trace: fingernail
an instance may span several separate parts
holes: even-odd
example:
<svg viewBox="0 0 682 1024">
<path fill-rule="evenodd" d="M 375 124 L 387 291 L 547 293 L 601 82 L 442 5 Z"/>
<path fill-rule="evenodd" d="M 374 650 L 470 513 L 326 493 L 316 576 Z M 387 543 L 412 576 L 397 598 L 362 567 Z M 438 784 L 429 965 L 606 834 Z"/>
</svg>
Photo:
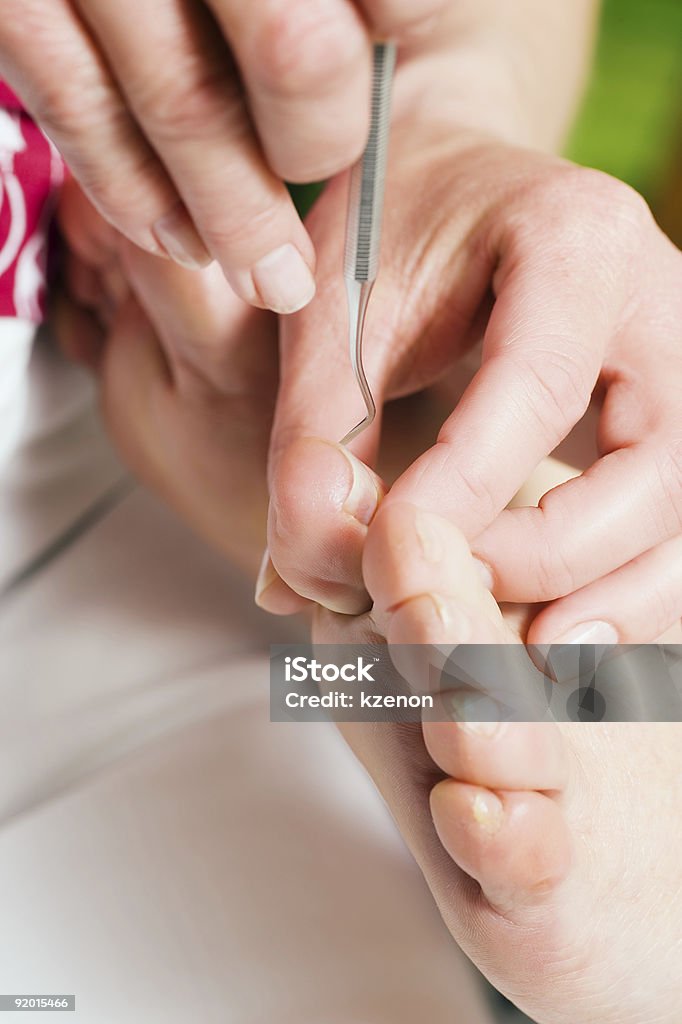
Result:
<svg viewBox="0 0 682 1024">
<path fill-rule="evenodd" d="M 439 534 L 435 526 L 431 517 L 419 510 L 415 517 L 414 525 L 422 555 L 425 561 L 433 563 L 439 562 L 443 556 L 443 545 Z"/>
<path fill-rule="evenodd" d="M 343 510 L 363 525 L 368 526 L 376 513 L 380 497 L 378 489 L 369 472 L 361 461 L 356 458 L 345 448 L 341 446 L 334 446 L 336 450 L 343 454 L 351 469 L 352 475 L 352 484 L 343 505 Z"/>
<path fill-rule="evenodd" d="M 492 592 L 494 587 L 494 579 L 492 571 L 488 565 L 478 558 L 474 557 L 474 561 L 476 570 L 483 585 L 488 591 Z"/>
<path fill-rule="evenodd" d="M 617 644 L 619 639 L 616 629 L 609 623 L 602 621 L 591 621 L 578 624 L 555 639 L 552 643 L 556 645 L 573 644 L 589 644 L 612 645 Z"/>
<path fill-rule="evenodd" d="M 498 832 L 503 822 L 504 816 L 503 806 L 499 798 L 493 793 L 489 791 L 479 791 L 474 798 L 472 809 L 474 819 L 483 830 L 492 835 Z"/>
<path fill-rule="evenodd" d="M 455 721 L 461 730 L 474 736 L 489 739 L 500 734 L 505 723 L 500 721 L 502 709 L 496 701 L 486 695 L 466 694 L 451 692 L 443 695 L 443 702 Z"/>
<path fill-rule="evenodd" d="M 260 260 L 252 269 L 253 282 L 265 307 L 279 314 L 291 314 L 305 307 L 315 295 L 315 281 L 312 273 L 298 250 L 293 244 L 287 243 L 271 252 Z"/>
<path fill-rule="evenodd" d="M 154 236 L 163 249 L 174 262 L 187 269 L 196 270 L 204 268 L 212 262 L 212 258 L 198 234 L 196 229 L 188 213 L 183 206 L 179 205 L 167 215 L 161 218 L 154 224 L 152 229 Z"/>
</svg>

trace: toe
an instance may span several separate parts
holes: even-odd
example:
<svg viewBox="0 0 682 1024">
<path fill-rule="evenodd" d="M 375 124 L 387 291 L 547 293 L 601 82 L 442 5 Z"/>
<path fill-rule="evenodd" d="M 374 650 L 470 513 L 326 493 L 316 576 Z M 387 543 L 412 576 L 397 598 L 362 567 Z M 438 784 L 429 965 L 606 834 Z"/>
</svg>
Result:
<svg viewBox="0 0 682 1024">
<path fill-rule="evenodd" d="M 460 722 L 424 721 L 423 726 L 425 742 L 431 757 L 446 774 L 459 781 L 494 789 L 556 791 L 565 785 L 567 770 L 566 750 L 562 736 L 555 723 L 487 722 Z"/>
<path fill-rule="evenodd" d="M 387 616 L 390 622 L 388 633 L 389 643 L 460 643 L 467 642 L 508 643 L 520 639 L 505 625 L 500 609 L 485 586 L 465 538 L 455 526 L 441 516 L 423 511 L 405 502 L 392 502 L 389 495 L 368 532 L 363 559 L 363 575 L 378 615 Z"/>
<path fill-rule="evenodd" d="M 468 581 L 474 570 L 468 546 L 463 536 L 446 520 L 436 514 L 425 512 L 412 505 L 402 502 L 392 502 L 389 497 L 368 534 L 363 566 L 366 580 L 376 606 L 382 610 L 390 610 L 417 595 L 430 592 L 451 593 L 454 583 L 453 568 L 463 571 Z"/>
<path fill-rule="evenodd" d="M 271 501 L 268 533 L 270 554 L 275 568 L 287 585 L 298 594 L 334 611 L 350 614 L 365 612 L 371 604 L 362 577 L 362 551 L 368 528 L 383 494 L 382 482 L 372 471 L 341 446 L 314 438 L 303 438 L 295 441 L 279 456 L 271 488 Z"/>
<path fill-rule="evenodd" d="M 266 547 L 257 579 L 255 595 L 255 603 L 264 610 L 272 614 L 286 616 L 298 613 L 308 606 L 308 601 L 291 589 L 277 572 Z"/>
<path fill-rule="evenodd" d="M 484 897 L 496 912 L 512 921 L 529 907 L 544 904 L 568 873 L 570 861 L 569 832 L 560 808 L 552 798 L 537 792 L 515 792 L 495 791 L 448 779 L 437 784 L 431 792 L 431 809 L 436 830 L 444 847 L 459 867 L 479 883 Z"/>
</svg>

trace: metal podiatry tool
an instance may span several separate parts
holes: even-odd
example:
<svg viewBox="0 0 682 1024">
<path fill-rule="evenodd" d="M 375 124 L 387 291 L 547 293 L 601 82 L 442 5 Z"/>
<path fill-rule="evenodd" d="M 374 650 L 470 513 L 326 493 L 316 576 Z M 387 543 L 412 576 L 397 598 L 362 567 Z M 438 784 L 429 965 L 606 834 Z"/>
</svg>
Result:
<svg viewBox="0 0 682 1024">
<path fill-rule="evenodd" d="M 365 374 L 362 351 L 364 322 L 368 303 L 378 270 L 387 153 L 389 134 L 391 90 L 396 57 L 395 43 L 379 43 L 374 46 L 374 63 L 372 93 L 370 135 L 363 155 L 351 172 L 344 261 L 344 277 L 348 301 L 350 353 L 353 370 L 366 407 L 366 416 L 342 439 L 341 444 L 345 445 L 372 424 L 376 414 L 376 405 Z"/>
</svg>

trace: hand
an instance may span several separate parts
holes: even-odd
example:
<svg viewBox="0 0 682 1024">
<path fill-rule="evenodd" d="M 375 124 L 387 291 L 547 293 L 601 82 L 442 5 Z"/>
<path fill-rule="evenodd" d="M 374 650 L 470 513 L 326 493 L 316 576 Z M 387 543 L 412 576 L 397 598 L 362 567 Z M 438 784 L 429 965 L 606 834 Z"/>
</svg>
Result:
<svg viewBox="0 0 682 1024">
<path fill-rule="evenodd" d="M 414 32 L 446 5 L 446 0 L 299 0 L 251 3 L 235 0 L 144 0 L 133 10 L 116 0 L 4 0 L 0 30 L 0 70 L 62 153 L 77 179 L 105 217 L 130 239 L 150 252 L 164 252 L 182 265 L 195 268 L 217 258 L 237 294 L 247 302 L 286 314 L 307 304 L 314 291 L 315 253 L 282 181 L 316 181 L 348 167 L 361 153 L 368 132 L 372 37 L 384 33 L 406 43 L 405 58 Z M 423 37 L 441 45 L 440 29 L 433 27 Z"/>
<path fill-rule="evenodd" d="M 249 308 L 235 297 L 216 266 L 194 273 L 147 254 L 126 242 L 99 216 L 72 181 L 64 188 L 59 219 L 70 250 L 66 255 L 64 290 L 56 298 L 55 329 L 66 354 L 92 368 L 99 382 L 103 412 L 113 439 L 132 471 L 166 500 L 209 542 L 245 570 L 255 575 L 262 550 L 267 502 L 265 464 L 277 382 L 276 319 L 270 314 Z"/>
<path fill-rule="evenodd" d="M 445 379 L 481 333 L 484 337 L 481 367 L 440 430 L 437 443 L 420 455 L 395 482 L 385 502 L 406 501 L 448 517 L 467 536 L 498 601 L 553 602 L 538 614 L 527 633 L 528 642 L 650 640 L 679 618 L 682 611 L 682 356 L 680 345 L 682 257 L 656 226 L 643 200 L 626 186 L 602 174 L 470 133 L 421 132 L 397 123 L 392 142 L 382 268 L 367 321 L 367 364 L 379 405 Z M 313 434 L 336 441 L 359 418 L 360 404 L 348 365 L 344 299 L 338 268 L 345 185 L 338 179 L 326 190 L 307 223 L 320 257 L 320 290 L 314 304 L 282 325 L 282 381 L 272 444 L 269 544 L 272 561 L 287 584 L 302 595 L 344 613 L 357 613 L 370 605 L 361 569 L 362 545 L 380 491 L 357 462 L 352 507 L 360 510 L 360 519 L 345 512 L 340 456 L 332 455 L 339 478 L 333 503 L 320 497 L 321 453 L 305 438 Z M 601 400 L 593 464 L 581 476 L 547 492 L 536 506 L 503 511 L 534 467 L 565 438 L 584 414 L 594 392 Z M 352 446 L 357 457 L 374 466 L 380 440 L 381 420 Z M 277 593 L 271 587 L 261 603 L 277 611 Z"/>
</svg>

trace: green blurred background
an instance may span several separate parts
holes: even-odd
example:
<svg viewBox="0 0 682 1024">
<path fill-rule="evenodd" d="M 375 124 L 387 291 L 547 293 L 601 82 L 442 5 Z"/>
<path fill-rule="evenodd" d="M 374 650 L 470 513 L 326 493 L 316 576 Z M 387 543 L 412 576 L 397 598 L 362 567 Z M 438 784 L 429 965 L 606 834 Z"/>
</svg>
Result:
<svg viewBox="0 0 682 1024">
<path fill-rule="evenodd" d="M 682 0 L 605 0 L 593 75 L 583 108 L 567 148 L 567 155 L 578 162 L 604 170 L 626 181 L 644 194 L 657 213 L 666 217 L 675 205 L 676 182 L 682 183 Z"/>
</svg>

